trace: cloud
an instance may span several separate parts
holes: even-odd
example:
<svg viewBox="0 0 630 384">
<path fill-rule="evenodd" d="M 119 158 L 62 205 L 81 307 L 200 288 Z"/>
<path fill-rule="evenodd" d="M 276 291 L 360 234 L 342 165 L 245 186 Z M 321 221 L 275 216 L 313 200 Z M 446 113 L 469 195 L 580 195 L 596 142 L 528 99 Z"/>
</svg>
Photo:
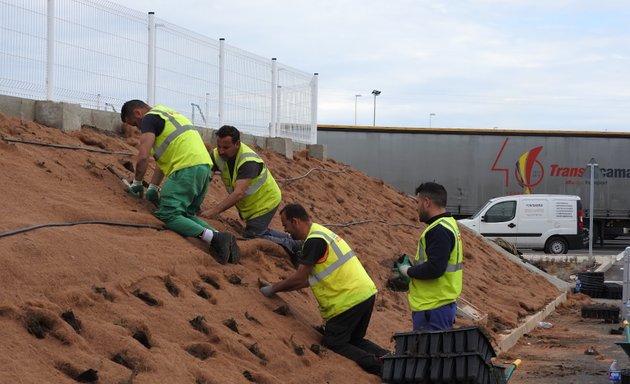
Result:
<svg viewBox="0 0 630 384">
<path fill-rule="evenodd" d="M 233 0 L 229 2 L 209 2 L 198 0 L 179 0 L 177 8 L 169 1 L 138 0 L 131 5 L 138 10 L 155 10 L 156 16 L 212 38 L 224 37 L 229 44 L 265 57 L 277 57 L 279 61 L 301 70 L 320 73 L 319 122 L 335 124 L 354 124 L 354 94 L 363 94 L 356 104 L 359 124 L 371 125 L 373 120 L 372 89 L 383 90 L 377 101 L 377 125 L 427 126 L 429 113 L 436 113 L 435 122 L 447 127 L 498 127 L 525 129 L 591 129 L 605 125 L 608 130 L 629 130 L 630 74 L 627 70 L 630 56 L 630 32 L 626 27 L 630 12 L 625 1 L 605 1 L 599 2 L 567 0 L 547 2 L 486 0 L 420 2 L 409 0 L 376 1 L 342 0 L 307 1 L 303 0 Z"/>
</svg>

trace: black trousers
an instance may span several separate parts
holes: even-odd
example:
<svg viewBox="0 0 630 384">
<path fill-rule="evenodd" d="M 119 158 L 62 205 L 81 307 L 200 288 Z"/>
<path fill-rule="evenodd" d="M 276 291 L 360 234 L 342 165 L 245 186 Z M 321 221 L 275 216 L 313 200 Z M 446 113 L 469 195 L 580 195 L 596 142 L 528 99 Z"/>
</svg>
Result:
<svg viewBox="0 0 630 384">
<path fill-rule="evenodd" d="M 381 347 L 365 338 L 375 301 L 375 294 L 369 298 L 340 314 L 328 320 L 325 326 L 322 342 L 323 345 L 333 351 L 349 359 L 354 361 L 366 371 L 373 374 L 380 376 L 382 371 L 382 360 L 379 358 L 389 352 Z"/>
</svg>

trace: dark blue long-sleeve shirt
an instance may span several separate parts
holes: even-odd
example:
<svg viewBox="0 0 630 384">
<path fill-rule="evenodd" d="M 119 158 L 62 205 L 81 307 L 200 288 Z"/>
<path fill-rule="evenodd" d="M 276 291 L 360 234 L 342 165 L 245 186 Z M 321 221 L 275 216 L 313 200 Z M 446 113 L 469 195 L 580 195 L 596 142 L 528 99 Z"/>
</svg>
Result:
<svg viewBox="0 0 630 384">
<path fill-rule="evenodd" d="M 407 270 L 409 277 L 424 280 L 436 279 L 440 277 L 445 273 L 451 253 L 455 245 L 455 237 L 452 232 L 441 225 L 437 225 L 425 233 L 427 261 L 422 264 L 418 264 L 413 266 Z M 445 217 L 452 217 L 450 213 L 446 212 L 430 219 L 426 224 L 430 225 L 440 218 Z"/>
</svg>

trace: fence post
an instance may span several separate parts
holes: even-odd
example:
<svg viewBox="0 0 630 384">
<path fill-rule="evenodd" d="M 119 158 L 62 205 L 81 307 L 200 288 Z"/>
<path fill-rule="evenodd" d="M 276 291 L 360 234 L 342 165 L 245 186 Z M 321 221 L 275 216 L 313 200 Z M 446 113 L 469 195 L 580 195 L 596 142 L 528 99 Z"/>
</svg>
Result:
<svg viewBox="0 0 630 384">
<path fill-rule="evenodd" d="M 54 53 L 55 39 L 55 0 L 48 0 L 47 5 L 47 52 L 46 75 L 46 99 L 52 102 L 54 87 L 54 73 L 55 57 Z"/>
<path fill-rule="evenodd" d="M 219 41 L 220 42 L 219 49 L 219 95 L 218 106 L 219 128 L 224 125 L 225 109 L 225 38 L 220 38 Z"/>
<path fill-rule="evenodd" d="M 276 129 L 278 116 L 277 115 L 277 94 L 278 76 L 277 59 L 272 57 L 271 76 L 271 120 L 269 128 L 269 137 L 276 137 Z"/>
<path fill-rule="evenodd" d="M 622 313 L 622 318 L 626 320 L 630 321 L 630 308 L 628 307 L 628 303 L 630 300 L 630 247 L 626 247 L 624 251 L 624 255 L 623 259 L 624 261 L 623 280 L 622 303 L 621 307 Z"/>
<path fill-rule="evenodd" d="M 310 142 L 312 144 L 317 144 L 317 119 L 318 97 L 318 73 L 314 73 L 311 84 L 311 119 Z"/>
<path fill-rule="evenodd" d="M 210 102 L 209 97 L 210 99 L 210 95 L 207 91 L 205 95 L 206 96 L 205 101 L 205 103 L 206 117 L 207 115 L 209 120 L 210 118 L 209 110 L 210 108 Z M 206 121 L 205 127 L 208 128 L 208 125 Z"/>
<path fill-rule="evenodd" d="M 155 83 L 156 75 L 155 77 L 156 43 L 156 34 L 155 17 L 154 12 L 148 12 L 148 68 L 147 72 L 148 76 L 147 81 L 147 103 L 151 106 L 153 106 L 155 102 Z"/>
</svg>

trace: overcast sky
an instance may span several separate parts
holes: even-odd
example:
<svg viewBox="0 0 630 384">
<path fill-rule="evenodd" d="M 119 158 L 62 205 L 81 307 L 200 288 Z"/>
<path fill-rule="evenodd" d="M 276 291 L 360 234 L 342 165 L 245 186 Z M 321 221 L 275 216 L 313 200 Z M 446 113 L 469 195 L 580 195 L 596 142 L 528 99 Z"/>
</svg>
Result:
<svg viewBox="0 0 630 384">
<path fill-rule="evenodd" d="M 229 44 L 264 57 L 276 57 L 280 62 L 309 73 L 319 72 L 319 100 L 318 119 L 320 124 L 354 124 L 356 99 L 358 125 L 373 125 L 374 88 L 383 92 L 376 99 L 376 126 L 435 127 L 610 131 L 630 131 L 630 2 L 626 0 L 575 1 L 569 0 L 465 0 L 437 1 L 407 0 L 167 0 L 113 1 L 142 12 L 154 11 L 157 17 L 214 39 L 224 37 Z"/>
</svg>

